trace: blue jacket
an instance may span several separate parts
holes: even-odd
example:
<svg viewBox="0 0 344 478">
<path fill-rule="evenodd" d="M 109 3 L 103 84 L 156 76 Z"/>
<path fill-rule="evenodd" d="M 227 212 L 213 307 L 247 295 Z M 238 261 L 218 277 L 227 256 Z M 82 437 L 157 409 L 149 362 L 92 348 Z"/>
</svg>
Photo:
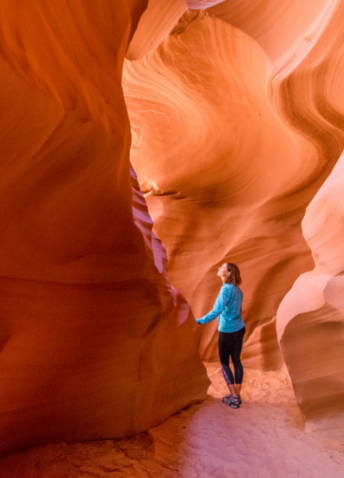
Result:
<svg viewBox="0 0 344 478">
<path fill-rule="evenodd" d="M 231 284 L 224 283 L 222 286 L 219 294 L 214 305 L 213 310 L 201 318 L 200 319 L 196 319 L 199 324 L 205 324 L 213 320 L 218 317 L 218 330 L 221 332 L 235 332 L 243 328 L 245 324 L 241 316 L 241 306 L 243 298 L 243 294 L 240 288 Z"/>
</svg>

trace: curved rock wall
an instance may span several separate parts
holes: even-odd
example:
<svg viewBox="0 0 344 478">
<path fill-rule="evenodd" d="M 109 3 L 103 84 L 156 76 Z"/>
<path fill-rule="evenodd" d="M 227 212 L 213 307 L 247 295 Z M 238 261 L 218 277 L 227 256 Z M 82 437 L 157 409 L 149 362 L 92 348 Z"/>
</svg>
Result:
<svg viewBox="0 0 344 478">
<path fill-rule="evenodd" d="M 343 413 L 341 375 L 342 319 L 340 245 L 342 213 L 338 186 L 333 176 L 309 207 L 302 236 L 301 222 L 307 206 L 327 178 L 344 147 L 343 42 L 344 1 L 334 0 L 284 0 L 278 3 L 267 0 L 182 0 L 130 0 L 90 2 L 84 0 L 28 3 L 5 0 L 0 4 L 1 164 L 0 212 L 3 219 L 0 240 L 1 381 L 0 402 L 1 412 L 0 455 L 47 442 L 82 440 L 129 435 L 153 426 L 192 401 L 204 397 L 208 381 L 197 354 L 197 336 L 190 307 L 170 282 L 185 296 L 197 317 L 209 311 L 220 288 L 216 268 L 225 261 L 238 262 L 244 279 L 244 316 L 248 331 L 245 349 L 245 365 L 267 369 L 281 368 L 284 363 L 277 340 L 275 315 L 279 304 L 301 272 L 315 270 L 300 277 L 278 311 L 278 335 L 302 411 L 311 426 L 341 437 L 333 421 Z M 200 351 L 206 360 L 217 358 L 216 322 L 203 327 Z M 332 349 L 323 365 L 314 354 L 314 348 Z M 134 168 L 130 175 L 129 150 Z M 310 336 L 307 344 L 299 337 Z"/>
<path fill-rule="evenodd" d="M 181 16 L 188 8 L 193 9 L 205 9 L 220 3 L 226 0 L 149 0 L 147 8 L 141 17 L 138 26 L 127 50 L 126 57 L 130 60 L 137 60 L 142 58 L 157 47 L 173 29 Z"/>
<path fill-rule="evenodd" d="M 121 85 L 122 65 L 128 43 L 148 1 L 88 2 L 83 0 L 51 2 L 14 2 L 5 0 L 0 4 L 1 166 L 0 210 L 2 219 L 0 239 L 0 294 L 1 337 L 0 370 L 0 455 L 50 442 L 77 441 L 129 435 L 156 425 L 191 402 L 204 397 L 208 380 L 198 356 L 194 322 L 188 304 L 169 284 L 165 250 L 151 230 L 151 220 L 129 163 L 130 127 Z"/>
<path fill-rule="evenodd" d="M 244 311 L 249 334 L 258 326 L 268 322 L 274 317 L 279 302 L 301 271 L 312 266 L 311 256 L 301 234 L 300 227 L 305 197 L 293 198 L 300 184 L 305 184 L 310 176 L 314 175 L 319 161 L 317 149 L 308 139 L 289 128 L 277 114 L 268 97 L 268 82 L 271 62 L 258 43 L 241 31 L 218 19 L 198 14 L 187 13 L 173 32 L 156 51 L 146 56 L 144 60 L 125 63 L 124 89 L 133 131 L 132 159 L 153 218 L 156 232 L 167 248 L 171 280 L 192 306 L 194 314 L 200 316 L 209 310 L 218 292 L 217 266 L 227 260 L 239 263 L 243 273 L 245 301 Z M 216 323 L 205 326 L 201 349 L 204 359 L 216 358 Z"/>
<path fill-rule="evenodd" d="M 248 330 L 244 353 L 245 365 L 267 369 L 281 368 L 286 361 L 307 427 L 343 440 L 342 321 L 341 239 L 342 235 L 341 186 L 342 166 L 338 165 L 312 203 L 313 198 L 331 172 L 344 146 L 343 97 L 343 39 L 344 1 L 331 0 L 279 2 L 278 8 L 269 0 L 259 2 L 228 0 L 208 9 L 206 13 L 187 10 L 176 27 L 157 49 L 140 61 L 126 62 L 124 72 L 124 86 L 133 132 L 132 158 L 154 222 L 154 229 L 167 247 L 171 280 L 186 297 L 196 315 L 201 316 L 210 309 L 219 289 L 216 268 L 227 259 L 240 264 L 244 278 L 244 316 Z M 217 359 L 216 323 L 204 327 L 200 351 L 206 360 Z M 278 335 L 275 315 L 279 304 L 299 274 L 313 268 L 315 261 L 315 269 L 301 276 L 280 307 L 277 318 Z M 307 244 L 301 232 L 301 221 L 310 202 L 303 228 Z M 277 344 L 278 336 L 283 354 Z"/>
<path fill-rule="evenodd" d="M 290 374 L 298 402 L 307 424 L 308 429 L 318 431 L 328 436 L 344 440 L 344 381 L 343 377 L 344 361 L 343 349 L 344 345 L 344 268 L 342 239 L 344 232 L 344 207 L 342 199 L 344 182 L 344 155 L 342 155 L 332 173 L 308 207 L 302 225 L 304 235 L 313 253 L 315 267 L 312 271 L 300 276 L 282 302 L 277 313 L 277 329 L 282 351 Z"/>
<path fill-rule="evenodd" d="M 238 262 L 244 279 L 244 316 L 248 331 L 244 356 L 247 365 L 267 369 L 281 368 L 283 364 L 277 341 L 274 318 L 279 304 L 298 276 L 313 267 L 312 255 L 302 235 L 301 222 L 307 206 L 331 171 L 343 147 L 341 108 L 341 75 L 343 2 L 331 0 L 280 2 L 278 7 L 270 0 L 256 2 L 227 0 L 203 12 L 187 10 L 158 48 L 140 60 L 125 62 L 123 84 L 132 127 L 133 139 L 131 157 L 154 222 L 154 229 L 167 248 L 171 281 L 189 302 L 195 315 L 200 316 L 210 310 L 219 290 L 217 267 L 225 261 Z M 200 350 L 203 358 L 210 361 L 217 358 L 216 322 L 204 327 Z"/>
</svg>

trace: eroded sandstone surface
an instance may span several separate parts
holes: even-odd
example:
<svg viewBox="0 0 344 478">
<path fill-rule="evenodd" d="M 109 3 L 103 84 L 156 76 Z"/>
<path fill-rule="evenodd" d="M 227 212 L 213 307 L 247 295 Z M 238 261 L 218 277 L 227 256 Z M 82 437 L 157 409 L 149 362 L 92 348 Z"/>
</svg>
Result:
<svg viewBox="0 0 344 478">
<path fill-rule="evenodd" d="M 309 184 L 319 173 L 320 156 L 314 142 L 285 123 L 271 101 L 269 85 L 272 63 L 265 51 L 250 36 L 221 20 L 204 14 L 187 12 L 172 33 L 160 46 L 142 60 L 125 63 L 123 84 L 133 132 L 132 160 L 154 221 L 155 231 L 167 248 L 171 281 L 181 291 L 191 305 L 196 316 L 201 316 L 209 310 L 218 292 L 217 267 L 226 260 L 240 264 L 244 281 L 243 288 L 245 296 L 244 311 L 249 335 L 274 317 L 278 304 L 300 272 L 312 266 L 311 255 L 301 233 L 300 222 L 304 213 L 304 206 L 314 189 Z M 216 322 L 205 326 L 201 350 L 204 359 L 216 357 Z"/>
<path fill-rule="evenodd" d="M 88 2 L 78 0 L 71 2 L 0 2 L 1 165 L 0 306 L 1 311 L 0 398 L 0 455 L 51 442 L 74 441 L 131 435 L 159 423 L 191 402 L 205 397 L 208 380 L 198 355 L 196 328 L 189 305 L 169 283 L 164 247 L 151 231 L 152 223 L 134 173 L 130 175 L 129 152 L 131 139 L 130 126 L 121 86 L 122 65 L 127 46 L 148 1 Z"/>
<path fill-rule="evenodd" d="M 195 400 L 204 398 L 208 381 L 198 355 L 199 332 L 192 319 L 209 311 L 219 290 L 216 268 L 225 261 L 238 262 L 244 279 L 244 317 L 248 331 L 244 354 L 246 366 L 277 371 L 287 364 L 301 409 L 309 425 L 341 438 L 342 399 L 341 360 L 342 339 L 341 264 L 341 197 L 334 176 L 316 196 L 344 148 L 343 39 L 344 2 L 339 0 L 270 0 L 125 0 L 97 2 L 14 2 L 5 0 L 0 4 L 1 164 L 0 306 L 1 310 L 0 399 L 0 455 L 49 442 L 72 441 L 127 436 L 152 427 Z M 216 322 L 203 327 L 199 350 L 203 359 L 214 360 L 217 356 Z M 325 347 L 335 344 L 326 362 L 313 356 L 323 333 Z M 305 292 L 306 300 L 301 304 L 296 291 Z M 312 337 L 306 347 L 300 335 Z M 300 224 L 310 203 L 303 229 Z M 276 310 L 286 295 L 276 320 Z"/>
<path fill-rule="evenodd" d="M 344 153 L 330 175 L 307 209 L 302 225 L 303 233 L 313 253 L 315 266 L 313 270 L 300 276 L 282 302 L 277 313 L 277 331 L 284 357 L 291 377 L 298 402 L 307 424 L 308 429 L 317 431 L 344 441 L 344 380 L 343 376 L 344 362 L 344 264 L 342 250 L 344 227 L 344 206 L 342 201 L 344 181 Z"/>
<path fill-rule="evenodd" d="M 245 363 L 251 367 L 270 371 L 284 367 L 284 355 L 291 364 L 294 335 L 283 339 L 282 354 L 277 341 L 275 314 L 281 301 L 301 274 L 314 268 L 314 260 L 308 239 L 303 237 L 301 225 L 306 209 L 338 160 L 344 145 L 343 136 L 343 38 L 344 2 L 333 0 L 278 2 L 263 0 L 259 2 L 228 0 L 202 11 L 187 10 L 169 35 L 157 47 L 146 49 L 144 57 L 129 58 L 125 61 L 123 83 L 133 134 L 131 157 L 154 224 L 154 230 L 167 248 L 171 282 L 186 297 L 196 317 L 210 310 L 218 292 L 217 267 L 225 261 L 239 263 L 243 275 L 244 317 L 248 331 L 244 352 Z M 217 326 L 215 321 L 204 326 L 200 352 L 205 360 L 214 360 L 217 356 Z M 334 384 L 326 396 L 330 403 L 322 415 L 340 413 L 341 391 L 334 392 Z M 311 392 L 304 392 L 304 412 L 310 419 L 323 407 L 316 398 L 311 406 Z M 324 319 L 320 319 L 330 340 L 336 330 Z M 306 360 L 307 373 L 317 373 Z M 325 241 L 323 249 L 331 248 L 331 241 Z M 342 362 L 337 359 L 336 370 L 341 370 Z M 332 239 L 338 241 L 339 236 L 335 230 Z M 300 381 L 296 372 L 290 375 Z"/>
</svg>

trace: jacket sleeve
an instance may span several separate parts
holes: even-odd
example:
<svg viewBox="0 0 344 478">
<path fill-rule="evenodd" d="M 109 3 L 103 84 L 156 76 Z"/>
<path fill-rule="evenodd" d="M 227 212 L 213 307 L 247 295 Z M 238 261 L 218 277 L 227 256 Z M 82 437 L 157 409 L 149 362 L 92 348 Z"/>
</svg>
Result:
<svg viewBox="0 0 344 478">
<path fill-rule="evenodd" d="M 230 302 L 232 289 L 225 288 L 221 288 L 221 290 L 217 298 L 213 308 L 212 311 L 207 314 L 199 319 L 195 320 L 200 324 L 205 324 L 215 319 L 221 314 L 228 303 Z"/>
</svg>

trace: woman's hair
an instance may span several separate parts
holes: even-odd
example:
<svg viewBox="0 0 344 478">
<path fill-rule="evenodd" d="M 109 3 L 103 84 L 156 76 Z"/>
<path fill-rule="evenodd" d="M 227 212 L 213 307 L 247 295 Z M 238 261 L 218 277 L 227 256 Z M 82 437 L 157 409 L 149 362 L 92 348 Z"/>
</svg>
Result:
<svg viewBox="0 0 344 478">
<path fill-rule="evenodd" d="M 227 263 L 227 268 L 228 272 L 232 272 L 226 281 L 226 283 L 236 285 L 234 286 L 239 286 L 242 282 L 241 275 L 240 277 L 240 272 L 238 266 L 232 263 Z"/>
</svg>

